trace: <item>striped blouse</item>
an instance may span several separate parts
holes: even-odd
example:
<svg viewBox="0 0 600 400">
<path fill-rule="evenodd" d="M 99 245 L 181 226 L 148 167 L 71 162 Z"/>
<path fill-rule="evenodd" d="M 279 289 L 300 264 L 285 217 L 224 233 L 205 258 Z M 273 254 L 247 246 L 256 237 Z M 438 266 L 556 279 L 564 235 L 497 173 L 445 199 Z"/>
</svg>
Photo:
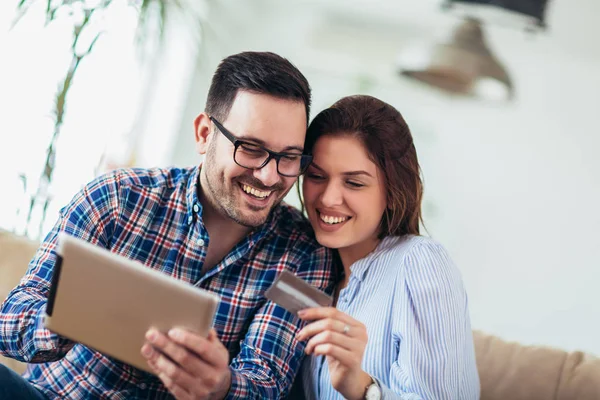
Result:
<svg viewBox="0 0 600 400">
<path fill-rule="evenodd" d="M 460 273 L 443 247 L 431 239 L 420 236 L 388 237 L 381 241 L 375 251 L 351 266 L 351 274 L 348 284 L 340 293 L 337 308 L 365 324 L 369 338 L 363 359 L 362 368 L 379 382 L 385 399 L 444 399 L 461 400 L 480 399 L 480 384 L 476 366 L 473 341 L 469 315 L 467 297 Z M 302 368 L 302 381 L 306 399 L 342 399 L 341 395 L 332 387 L 325 357 L 313 355 L 305 359 Z"/>
</svg>

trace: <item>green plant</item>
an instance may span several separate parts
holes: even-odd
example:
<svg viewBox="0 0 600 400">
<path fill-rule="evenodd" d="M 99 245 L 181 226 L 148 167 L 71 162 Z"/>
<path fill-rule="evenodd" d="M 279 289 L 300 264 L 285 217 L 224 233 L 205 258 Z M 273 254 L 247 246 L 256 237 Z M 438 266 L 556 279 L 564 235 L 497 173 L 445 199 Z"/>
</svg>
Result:
<svg viewBox="0 0 600 400">
<path fill-rule="evenodd" d="M 38 229 L 37 237 L 41 236 L 49 204 L 51 200 L 50 193 L 57 151 L 57 144 L 66 115 L 68 95 L 82 61 L 92 52 L 97 42 L 103 33 L 93 22 L 97 17 L 106 12 L 113 2 L 122 0 L 45 0 L 46 6 L 46 26 L 62 16 L 69 15 L 72 26 L 71 59 L 66 72 L 55 94 L 54 109 L 54 121 L 53 132 L 47 148 L 44 164 L 35 192 L 31 197 L 26 210 L 17 210 L 18 214 L 26 212 L 24 233 L 30 233 L 32 218 L 36 209 L 42 214 Z M 164 29 L 169 10 L 182 7 L 178 0 L 146 0 L 134 1 L 130 0 L 128 4 L 138 10 L 139 16 L 137 42 L 141 45 L 155 31 L 161 41 L 164 35 Z M 17 16 L 15 20 L 15 24 L 24 16 L 29 8 L 37 0 L 20 0 L 17 7 Z M 24 188 L 28 183 L 26 177 L 22 177 Z"/>
</svg>

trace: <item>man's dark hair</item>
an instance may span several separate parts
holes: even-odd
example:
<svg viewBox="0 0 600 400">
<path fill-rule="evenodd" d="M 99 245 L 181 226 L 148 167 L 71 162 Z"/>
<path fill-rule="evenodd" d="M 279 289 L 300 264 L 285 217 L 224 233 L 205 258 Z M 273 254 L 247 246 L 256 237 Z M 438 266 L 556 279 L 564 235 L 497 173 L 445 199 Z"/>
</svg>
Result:
<svg viewBox="0 0 600 400">
<path fill-rule="evenodd" d="M 239 89 L 253 93 L 270 95 L 277 98 L 301 102 L 305 104 L 307 123 L 309 119 L 311 96 L 311 91 L 308 81 L 300 71 L 286 59 L 276 54 L 268 52 L 244 52 L 227 57 L 222 60 L 213 76 L 211 85 L 208 95 L 205 110 L 208 114 L 222 121 L 226 120 Z"/>
</svg>

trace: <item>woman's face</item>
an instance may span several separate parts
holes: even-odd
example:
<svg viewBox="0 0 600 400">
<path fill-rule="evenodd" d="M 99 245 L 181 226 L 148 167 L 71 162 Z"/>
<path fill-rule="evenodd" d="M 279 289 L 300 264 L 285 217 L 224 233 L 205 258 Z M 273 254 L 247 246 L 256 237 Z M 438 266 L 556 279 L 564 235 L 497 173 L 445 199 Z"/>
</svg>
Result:
<svg viewBox="0 0 600 400">
<path fill-rule="evenodd" d="M 364 145 L 360 140 L 349 134 L 339 136 L 325 136 L 318 139 L 313 150 L 313 162 L 305 174 L 303 184 L 303 197 L 310 221 L 315 231 L 317 239 L 321 245 L 331 248 L 341 249 L 350 249 L 354 253 L 363 257 L 375 248 L 378 242 L 377 238 L 382 217 L 387 205 L 386 200 L 386 192 L 383 177 L 375 163 L 371 161 Z"/>
</svg>

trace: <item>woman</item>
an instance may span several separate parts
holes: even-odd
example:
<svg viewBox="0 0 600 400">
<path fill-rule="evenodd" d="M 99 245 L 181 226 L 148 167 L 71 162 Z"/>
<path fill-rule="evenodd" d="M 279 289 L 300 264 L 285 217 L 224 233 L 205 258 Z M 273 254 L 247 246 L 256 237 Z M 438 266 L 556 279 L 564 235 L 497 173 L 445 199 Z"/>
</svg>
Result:
<svg viewBox="0 0 600 400">
<path fill-rule="evenodd" d="M 303 179 L 303 201 L 318 241 L 324 246 L 337 249 L 344 273 L 337 288 L 334 307 L 305 309 L 298 315 L 308 323 L 299 333 L 298 340 L 307 340 L 306 351 L 308 355 L 302 367 L 301 379 L 306 398 L 329 399 L 339 398 L 356 399 L 446 399 L 463 400 L 479 398 L 479 380 L 476 366 L 466 293 L 459 272 L 442 246 L 430 239 L 419 235 L 422 189 L 418 160 L 410 131 L 401 114 L 392 106 L 370 96 L 351 96 L 342 99 L 315 117 L 307 132 L 307 150 L 313 153 L 313 161 Z"/>
</svg>

